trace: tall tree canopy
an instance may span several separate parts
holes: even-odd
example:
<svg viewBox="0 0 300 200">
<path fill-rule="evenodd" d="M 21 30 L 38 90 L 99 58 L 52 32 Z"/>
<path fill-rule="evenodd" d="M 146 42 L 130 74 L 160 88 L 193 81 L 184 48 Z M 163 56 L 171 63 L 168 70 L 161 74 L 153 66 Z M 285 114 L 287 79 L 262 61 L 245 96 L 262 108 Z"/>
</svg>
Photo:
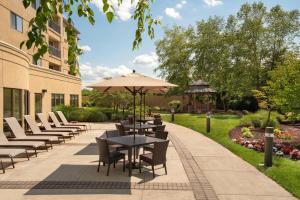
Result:
<svg viewBox="0 0 300 200">
<path fill-rule="evenodd" d="M 300 28 L 299 17 L 300 15 L 298 10 L 285 11 L 279 6 L 275 6 L 268 10 L 263 3 L 260 2 L 251 4 L 247 3 L 243 4 L 238 12 L 225 19 L 220 17 L 213 17 L 197 22 L 195 27 L 191 27 L 185 28 L 176 26 L 165 30 L 165 37 L 156 43 L 156 48 L 157 54 L 161 63 L 157 69 L 161 72 L 161 76 L 166 78 L 169 81 L 183 86 L 182 82 L 188 83 L 192 80 L 202 79 L 209 82 L 219 93 L 224 103 L 241 99 L 245 97 L 253 95 L 252 90 L 259 90 L 261 87 L 266 86 L 269 79 L 269 72 L 286 63 L 286 54 L 293 52 L 297 54 L 299 46 L 299 32 Z"/>
</svg>

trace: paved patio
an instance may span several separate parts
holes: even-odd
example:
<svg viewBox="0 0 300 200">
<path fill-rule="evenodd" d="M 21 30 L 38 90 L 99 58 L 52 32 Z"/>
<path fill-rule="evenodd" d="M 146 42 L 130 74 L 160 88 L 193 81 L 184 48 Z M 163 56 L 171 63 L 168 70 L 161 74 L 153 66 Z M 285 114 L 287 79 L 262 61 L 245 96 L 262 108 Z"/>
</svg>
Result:
<svg viewBox="0 0 300 200">
<path fill-rule="evenodd" d="M 234 155 L 226 149 L 200 134 L 183 127 L 167 123 L 167 129 L 170 133 L 171 144 L 168 149 L 167 156 L 168 175 L 164 174 L 164 168 L 157 167 L 156 172 L 157 176 L 154 180 L 149 169 L 144 169 L 141 175 L 134 169 L 132 177 L 128 177 L 128 170 L 123 174 L 121 162 L 115 169 L 111 169 L 110 177 L 105 176 L 106 168 L 101 166 L 100 173 L 97 173 L 97 147 L 94 138 L 100 136 L 107 129 L 114 129 L 114 123 L 92 124 L 92 130 L 64 144 L 56 146 L 48 152 L 39 153 L 38 158 L 32 157 L 29 162 L 24 158 L 17 158 L 16 169 L 7 169 L 5 174 L 0 174 L 0 193 L 4 200 L 35 199 L 73 199 L 111 199 L 137 199 L 141 200 L 154 199 L 178 199 L 182 200 L 205 199 L 248 200 L 252 199 L 265 200 L 269 199 L 282 200 L 296 199 L 277 184 L 259 172 L 253 167 Z"/>
</svg>

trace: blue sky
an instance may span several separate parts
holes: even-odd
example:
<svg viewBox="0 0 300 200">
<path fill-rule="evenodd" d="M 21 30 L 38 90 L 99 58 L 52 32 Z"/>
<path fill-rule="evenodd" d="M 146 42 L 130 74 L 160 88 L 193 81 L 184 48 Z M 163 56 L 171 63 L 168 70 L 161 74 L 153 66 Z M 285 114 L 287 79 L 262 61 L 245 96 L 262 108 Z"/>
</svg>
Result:
<svg viewBox="0 0 300 200">
<path fill-rule="evenodd" d="M 132 0 L 123 0 L 124 5 L 116 10 L 118 17 L 110 24 L 106 21 L 105 17 L 101 11 L 101 0 L 97 0 L 91 5 L 95 13 L 96 22 L 94 26 L 90 25 L 85 19 L 77 18 L 74 19 L 75 25 L 80 32 L 80 46 L 86 51 L 80 58 L 80 64 L 83 86 L 99 81 L 104 77 L 113 76 L 129 73 L 134 69 L 138 72 L 152 76 L 158 76 L 153 71 L 158 64 L 157 57 L 155 53 L 155 41 L 163 37 L 163 26 L 170 27 L 175 24 L 184 26 L 193 25 L 198 21 L 215 15 L 224 17 L 237 12 L 242 4 L 246 2 L 256 2 L 249 0 L 160 0 L 156 0 L 152 5 L 153 18 L 161 18 L 163 25 L 155 28 L 155 40 L 150 40 L 146 34 L 143 38 L 143 43 L 139 49 L 132 51 L 132 43 L 134 38 L 135 22 L 130 17 L 134 7 L 130 2 Z M 268 9 L 275 5 L 280 4 L 285 10 L 300 9 L 300 0 L 264 0 L 262 2 L 266 5 Z M 110 0 L 114 3 L 118 0 Z"/>
</svg>

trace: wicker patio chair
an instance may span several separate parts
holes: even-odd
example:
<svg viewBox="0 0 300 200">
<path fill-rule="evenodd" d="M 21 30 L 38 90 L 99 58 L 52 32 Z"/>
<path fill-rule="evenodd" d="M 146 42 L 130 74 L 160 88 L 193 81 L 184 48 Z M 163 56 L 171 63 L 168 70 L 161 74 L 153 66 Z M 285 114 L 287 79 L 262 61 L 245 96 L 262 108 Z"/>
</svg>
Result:
<svg viewBox="0 0 300 200">
<path fill-rule="evenodd" d="M 106 138 L 117 137 L 121 136 L 120 135 L 118 130 L 106 130 L 105 134 L 106 136 Z M 108 142 L 109 147 L 115 149 L 116 151 L 120 151 L 125 149 L 123 145 L 116 144 L 112 144 Z"/>
<path fill-rule="evenodd" d="M 155 131 L 149 131 L 145 133 L 147 135 L 145 136 L 157 137 L 154 135 L 158 132 L 164 132 L 166 127 L 166 125 L 157 125 L 157 128 L 156 126 Z"/>
<path fill-rule="evenodd" d="M 113 164 L 115 168 L 115 163 L 122 159 L 123 159 L 123 173 L 125 170 L 125 154 L 115 151 L 111 152 L 109 151 L 109 147 L 106 140 L 102 138 L 96 138 L 97 144 L 98 144 L 99 156 L 98 168 L 97 170 L 99 173 L 101 161 L 102 163 L 103 161 L 103 165 L 108 164 L 107 171 L 107 176 L 109 176 L 110 166 L 112 164 Z"/>
<path fill-rule="evenodd" d="M 166 141 L 154 143 L 154 148 L 152 153 L 143 154 L 139 156 L 139 170 L 141 174 L 142 161 L 147 163 L 151 165 L 153 174 L 153 178 L 155 178 L 155 173 L 154 166 L 162 164 L 165 170 L 166 175 L 167 174 L 166 159 L 166 154 L 169 142 L 167 139 Z"/>
<path fill-rule="evenodd" d="M 155 138 L 157 138 L 165 140 L 168 138 L 168 133 L 167 131 L 159 132 L 161 131 L 156 131 L 155 134 Z M 152 144 L 148 145 L 144 145 L 143 148 L 143 152 L 144 154 L 146 150 L 147 151 L 153 152 L 154 146 L 155 145 Z"/>
</svg>

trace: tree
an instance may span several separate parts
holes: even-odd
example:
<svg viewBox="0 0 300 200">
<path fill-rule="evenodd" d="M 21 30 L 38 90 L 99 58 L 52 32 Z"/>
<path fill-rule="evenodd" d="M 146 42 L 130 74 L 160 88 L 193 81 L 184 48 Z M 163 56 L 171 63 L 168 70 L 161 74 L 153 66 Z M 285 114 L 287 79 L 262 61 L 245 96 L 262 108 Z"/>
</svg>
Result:
<svg viewBox="0 0 300 200">
<path fill-rule="evenodd" d="M 90 4 L 92 0 L 41 0 L 40 5 L 36 12 L 36 16 L 30 20 L 29 25 L 28 39 L 20 44 L 21 48 L 25 43 L 28 50 L 33 47 L 37 48 L 37 50 L 33 57 L 36 61 L 43 56 L 48 50 L 48 44 L 44 34 L 47 30 L 48 22 L 53 19 L 54 16 L 59 13 L 66 16 L 69 25 L 66 27 L 67 39 L 69 47 L 68 56 L 68 63 L 70 66 L 70 73 L 75 74 L 77 59 L 78 55 L 83 54 L 77 43 L 77 34 L 73 24 L 73 12 L 76 12 L 79 17 L 83 17 L 88 19 L 89 23 L 93 25 L 95 22 L 94 15 L 94 11 L 91 9 Z M 137 25 L 135 33 L 135 38 L 133 42 L 133 49 L 135 49 L 142 43 L 142 35 L 145 31 L 145 25 L 147 28 L 147 32 L 151 39 L 154 38 L 154 33 L 153 24 L 159 24 L 159 21 L 152 18 L 150 5 L 154 0 L 137 0 L 135 10 L 132 18 L 137 21 Z M 115 13 L 114 12 L 115 8 L 111 1 L 105 0 L 96 0 L 98 1 L 102 1 L 103 5 L 103 10 L 109 23 L 111 23 L 115 17 Z M 25 8 L 29 8 L 30 4 L 35 2 L 37 0 L 23 0 L 23 4 Z M 122 4 L 124 0 L 118 0 L 118 7 Z"/>
<path fill-rule="evenodd" d="M 285 113 L 288 112 L 300 113 L 300 60 L 299 56 L 291 53 L 285 56 L 285 58 L 283 63 L 274 70 L 270 72 L 270 79 L 268 82 L 268 89 L 272 94 L 275 103 L 281 111 Z"/>
<path fill-rule="evenodd" d="M 228 106 L 234 102 L 240 102 L 246 99 L 253 99 L 253 90 L 259 91 L 263 92 L 262 87 L 266 86 L 269 79 L 269 72 L 274 70 L 285 62 L 286 55 L 290 52 L 298 53 L 299 41 L 299 29 L 300 31 L 299 18 L 300 15 L 298 10 L 285 11 L 279 6 L 275 6 L 269 10 L 265 7 L 262 2 L 250 4 L 246 3 L 241 6 L 240 10 L 236 13 L 231 15 L 226 19 L 219 17 L 211 17 L 196 23 L 196 27 L 183 28 L 177 26 L 166 30 L 164 38 L 156 43 L 157 54 L 161 63 L 157 69 L 162 72 L 161 76 L 185 89 L 189 82 L 200 79 L 209 82 L 212 87 L 218 92 L 225 110 Z"/>
<path fill-rule="evenodd" d="M 259 107 L 268 111 L 268 117 L 266 123 L 268 125 L 270 120 L 271 114 L 271 113 L 276 107 L 276 105 L 274 101 L 274 95 L 268 86 L 264 86 L 259 89 L 261 90 L 252 90 L 254 96 L 257 100 L 259 104 Z"/>
<path fill-rule="evenodd" d="M 186 30 L 184 28 L 177 26 L 172 27 L 174 28 L 169 29 L 165 29 L 165 37 L 161 40 L 156 43 L 156 52 L 158 56 L 160 65 L 154 70 L 159 72 L 161 77 L 163 77 L 170 82 L 174 83 L 180 86 L 179 89 L 180 89 L 179 93 L 183 93 L 184 89 L 188 86 L 192 77 L 192 69 L 193 65 L 191 57 L 193 53 L 193 49 L 191 40 L 192 40 L 193 31 L 192 27 Z"/>
</svg>

